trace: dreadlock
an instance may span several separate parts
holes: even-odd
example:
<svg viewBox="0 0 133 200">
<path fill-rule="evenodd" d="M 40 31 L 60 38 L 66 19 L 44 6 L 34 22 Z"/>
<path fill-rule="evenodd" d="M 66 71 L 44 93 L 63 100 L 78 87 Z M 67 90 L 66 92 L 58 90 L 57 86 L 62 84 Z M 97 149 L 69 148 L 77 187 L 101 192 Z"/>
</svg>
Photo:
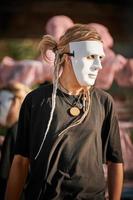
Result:
<svg viewBox="0 0 133 200">
<path fill-rule="evenodd" d="M 59 77 L 60 72 L 64 64 L 65 60 L 65 53 L 68 52 L 69 54 L 69 44 L 70 42 L 79 41 L 93 40 L 102 41 L 100 36 L 96 31 L 94 28 L 90 28 L 88 25 L 82 24 L 75 24 L 73 27 L 69 28 L 59 40 L 58 42 L 50 35 L 44 35 L 39 45 L 40 51 L 41 49 L 41 54 L 43 59 L 46 60 L 47 55 L 46 54 L 48 50 L 50 50 L 55 53 L 54 70 L 53 79 L 53 83 L 52 102 L 52 108 L 50 113 L 50 117 L 48 123 L 47 128 L 45 132 L 43 140 L 37 153 L 35 157 L 36 160 L 38 156 L 39 156 L 48 132 L 53 118 L 53 114 L 55 109 L 56 101 L 56 96 L 58 83 Z M 88 107 L 81 118 L 75 125 L 81 123 L 86 116 L 89 111 L 89 104 L 88 102 Z M 69 128 L 68 126 L 67 130 Z"/>
</svg>

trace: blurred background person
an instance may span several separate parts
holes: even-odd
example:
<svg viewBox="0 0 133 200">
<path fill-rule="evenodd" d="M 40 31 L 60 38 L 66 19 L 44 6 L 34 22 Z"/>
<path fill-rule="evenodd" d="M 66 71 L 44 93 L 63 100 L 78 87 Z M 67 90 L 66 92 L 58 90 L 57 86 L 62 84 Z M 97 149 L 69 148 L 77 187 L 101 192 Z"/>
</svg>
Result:
<svg viewBox="0 0 133 200">
<path fill-rule="evenodd" d="M 14 154 L 14 150 L 16 139 L 17 129 L 17 125 L 19 113 L 20 108 L 23 101 L 25 97 L 31 90 L 30 88 L 21 83 L 15 82 L 8 84 L 5 87 L 1 88 L 0 89 L 0 127 L 5 128 L 6 128 L 6 132 L 5 139 L 4 139 L 1 151 L 0 168 L 0 199 L 3 200 L 4 200 L 4 196 L 7 182 L 11 164 L 12 164 L 12 162 Z"/>
</svg>

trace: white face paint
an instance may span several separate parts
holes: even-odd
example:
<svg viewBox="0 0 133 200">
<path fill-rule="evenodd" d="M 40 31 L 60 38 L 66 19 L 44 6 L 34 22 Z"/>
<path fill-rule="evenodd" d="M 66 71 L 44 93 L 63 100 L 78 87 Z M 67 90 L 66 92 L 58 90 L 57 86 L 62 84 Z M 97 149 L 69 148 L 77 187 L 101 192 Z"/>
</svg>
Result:
<svg viewBox="0 0 133 200">
<path fill-rule="evenodd" d="M 0 92 L 0 125 L 5 126 L 6 124 L 7 117 L 12 103 L 14 95 L 9 91 L 3 90 L 1 91 Z"/>
<path fill-rule="evenodd" d="M 103 50 L 103 46 L 102 42 L 98 41 L 82 41 L 78 42 L 73 42 L 69 43 L 70 51 L 70 53 L 74 53 L 74 56 L 71 56 L 71 59 L 74 72 L 77 79 L 77 80 L 81 86 L 90 86 L 94 85 L 99 69 L 101 69 L 102 68 L 101 63 L 101 57 L 102 59 L 105 55 Z"/>
</svg>

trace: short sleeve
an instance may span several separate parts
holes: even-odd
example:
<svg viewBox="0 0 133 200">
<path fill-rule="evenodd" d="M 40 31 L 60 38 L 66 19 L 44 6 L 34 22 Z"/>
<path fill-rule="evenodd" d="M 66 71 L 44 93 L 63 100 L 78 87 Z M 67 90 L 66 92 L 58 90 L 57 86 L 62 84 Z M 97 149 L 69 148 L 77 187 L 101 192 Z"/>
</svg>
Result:
<svg viewBox="0 0 133 200">
<path fill-rule="evenodd" d="M 106 143 L 106 161 L 110 161 L 116 163 L 123 163 L 123 160 L 121 147 L 120 134 L 119 130 L 118 119 L 117 115 L 115 111 L 115 108 L 113 99 L 109 96 L 108 101 L 108 106 L 107 112 L 105 130 L 104 128 L 105 133 L 104 134 L 108 135 Z"/>
<path fill-rule="evenodd" d="M 29 157 L 29 143 L 30 127 L 30 109 L 31 111 L 30 106 L 31 104 L 30 95 L 27 95 L 22 104 L 20 111 L 18 123 L 17 135 L 15 147 L 15 154 L 17 154 L 21 155 L 25 157 Z"/>
</svg>

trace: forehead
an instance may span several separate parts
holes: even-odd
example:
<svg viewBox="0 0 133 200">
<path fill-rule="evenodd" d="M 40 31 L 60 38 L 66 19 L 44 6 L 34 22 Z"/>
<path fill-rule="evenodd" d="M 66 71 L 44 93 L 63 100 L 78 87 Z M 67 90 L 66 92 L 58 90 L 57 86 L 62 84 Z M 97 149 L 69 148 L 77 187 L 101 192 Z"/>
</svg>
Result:
<svg viewBox="0 0 133 200">
<path fill-rule="evenodd" d="M 77 42 L 70 42 L 69 45 L 71 54 L 73 51 L 74 53 L 74 57 L 82 57 L 86 56 L 94 54 L 92 55 L 96 55 L 103 56 L 105 55 L 104 53 L 103 46 L 102 42 L 98 41 L 81 41 Z"/>
</svg>

